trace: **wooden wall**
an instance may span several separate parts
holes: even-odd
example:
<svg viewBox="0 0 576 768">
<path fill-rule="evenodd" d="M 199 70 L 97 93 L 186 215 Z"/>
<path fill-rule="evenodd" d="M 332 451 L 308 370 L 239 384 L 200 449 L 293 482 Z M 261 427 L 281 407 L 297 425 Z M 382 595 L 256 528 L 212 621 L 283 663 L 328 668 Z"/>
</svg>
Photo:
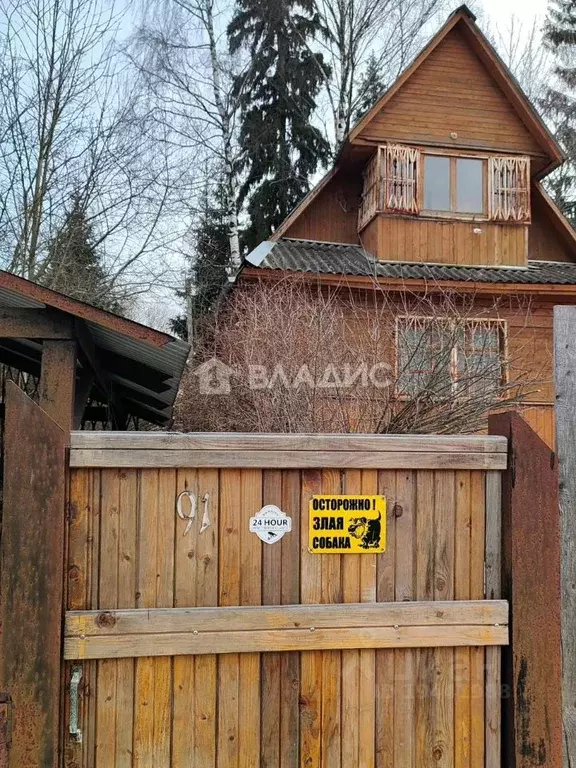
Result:
<svg viewBox="0 0 576 768">
<path fill-rule="evenodd" d="M 541 260 L 559 262 L 571 262 L 575 261 L 574 252 L 574 244 L 570 247 L 565 236 L 561 235 L 552 219 L 549 209 L 540 195 L 534 194 L 532 198 L 532 222 L 529 228 L 529 243 L 528 247 L 530 260 Z"/>
<path fill-rule="evenodd" d="M 436 143 L 462 148 L 471 147 L 517 152 L 540 154 L 541 149 L 499 87 L 467 43 L 461 31 L 455 27 L 360 134 L 359 138 L 376 142 L 393 141 Z M 452 138 L 451 133 L 457 133 L 457 138 Z"/>
<path fill-rule="evenodd" d="M 68 609 L 95 609 L 304 604 L 483 599 L 488 488 L 486 479 L 500 474 L 466 469 L 425 470 L 180 468 L 76 468 L 72 472 Z M 499 768 L 499 705 L 485 661 L 500 650 L 478 647 L 290 652 L 109 659 L 83 662 L 85 685 L 81 708 L 82 744 L 67 742 L 64 763 L 67 768 L 124 768 L 148 765 L 158 768 L 321 768 L 417 768 L 430 764 L 440 767 Z M 308 501 L 313 493 L 384 494 L 387 498 L 387 551 L 382 555 L 311 555 L 308 551 Z M 276 504 L 292 517 L 293 529 L 278 545 L 264 545 L 248 529 L 248 519 L 266 503 Z M 200 533 L 201 514 L 185 536 L 186 522 L 175 515 L 175 499 L 185 489 L 200 499 L 208 492 L 210 527 Z M 443 464 L 467 466 L 465 455 L 445 457 Z M 103 612 L 97 621 L 103 629 L 113 626 L 114 617 Z M 164 464 L 178 452 L 164 449 Z"/>
<path fill-rule="evenodd" d="M 398 217 L 381 214 L 373 219 L 360 235 L 362 243 L 367 250 L 381 260 L 388 261 L 422 262 L 485 266 L 525 266 L 527 262 L 528 227 L 524 225 L 510 225 L 488 222 L 442 221 L 420 217 Z M 475 234 L 474 229 L 481 229 L 481 234 Z"/>
<path fill-rule="evenodd" d="M 354 174 L 341 171 L 335 176 L 287 230 L 284 237 L 340 243 L 359 243 L 359 237 L 357 232 L 358 214 L 358 206 L 362 190 L 362 181 L 360 169 Z"/>
</svg>

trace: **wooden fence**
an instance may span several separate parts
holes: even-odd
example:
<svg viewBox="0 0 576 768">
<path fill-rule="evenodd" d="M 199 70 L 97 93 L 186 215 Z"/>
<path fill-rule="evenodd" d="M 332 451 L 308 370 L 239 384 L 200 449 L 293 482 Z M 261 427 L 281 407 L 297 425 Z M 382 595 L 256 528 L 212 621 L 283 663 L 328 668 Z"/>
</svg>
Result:
<svg viewBox="0 0 576 768">
<path fill-rule="evenodd" d="M 508 642 L 508 604 L 500 599 L 500 477 L 507 461 L 505 437 L 262 436 L 72 433 L 64 655 L 67 661 L 64 764 L 69 768 L 185 768 L 420 768 L 428 764 L 443 768 L 500 768 L 500 647 Z M 308 501 L 316 494 L 385 495 L 387 548 L 383 554 L 310 554 Z M 292 530 L 276 543 L 266 545 L 249 528 L 249 519 L 266 504 L 274 504 L 291 518 Z M 76 684 L 79 680 L 79 709 L 76 723 Z"/>
</svg>

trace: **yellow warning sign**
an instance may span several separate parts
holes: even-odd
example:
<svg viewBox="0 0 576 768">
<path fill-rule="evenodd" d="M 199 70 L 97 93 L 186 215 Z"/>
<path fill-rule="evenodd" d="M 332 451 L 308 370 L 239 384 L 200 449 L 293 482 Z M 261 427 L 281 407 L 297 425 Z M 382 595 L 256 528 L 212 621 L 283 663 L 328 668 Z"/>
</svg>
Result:
<svg viewBox="0 0 576 768">
<path fill-rule="evenodd" d="M 311 498 L 309 506 L 309 552 L 316 554 L 371 554 L 384 552 L 386 547 L 386 498 L 381 496 L 347 495 L 316 495 Z"/>
</svg>

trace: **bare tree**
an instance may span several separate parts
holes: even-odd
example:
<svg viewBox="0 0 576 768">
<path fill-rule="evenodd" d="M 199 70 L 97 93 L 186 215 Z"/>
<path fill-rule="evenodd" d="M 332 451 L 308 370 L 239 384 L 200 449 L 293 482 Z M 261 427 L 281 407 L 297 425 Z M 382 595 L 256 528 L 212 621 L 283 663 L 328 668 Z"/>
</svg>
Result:
<svg viewBox="0 0 576 768">
<path fill-rule="evenodd" d="M 542 35 L 541 24 L 536 17 L 528 22 L 513 15 L 505 27 L 497 26 L 493 32 L 489 30 L 488 34 L 505 63 L 510 69 L 531 101 L 538 107 L 544 95 L 547 81 L 551 72 L 551 57 L 550 52 L 542 42 Z"/>
<path fill-rule="evenodd" d="M 483 302 L 476 297 L 442 291 L 423 296 L 377 289 L 359 294 L 345 285 L 328 291 L 290 278 L 271 285 L 263 283 L 238 288 L 214 324 L 204 329 L 204 346 L 198 348 L 193 367 L 184 379 L 177 407 L 176 428 L 187 430 L 282 432 L 454 433 L 473 432 L 485 427 L 488 412 L 522 403 L 539 391 L 546 373 L 533 370 L 534 339 L 525 321 L 530 309 L 519 297 Z M 230 394 L 209 394 L 212 373 L 229 378 Z M 516 322 L 507 324 L 505 318 L 515 318 Z"/>
<path fill-rule="evenodd" d="M 236 83 L 245 68 L 239 57 L 229 56 L 226 32 L 230 6 L 226 4 L 219 5 L 217 0 L 159 0 L 148 5 L 148 13 L 135 38 L 130 57 L 143 75 L 156 112 L 156 119 L 166 131 L 167 139 L 193 154 L 195 162 L 206 170 L 205 177 L 222 188 L 227 221 L 231 268 L 240 265 L 239 213 L 240 170 L 238 140 L 238 111 L 240 94 Z"/>
<path fill-rule="evenodd" d="M 369 79 L 361 77 L 372 57 L 374 70 L 379 72 L 383 85 L 390 85 L 418 51 L 429 28 L 428 24 L 444 9 L 444 0 L 316 0 L 316 7 L 324 30 L 323 51 L 325 59 L 330 66 L 330 73 L 326 75 L 325 86 L 333 127 L 335 151 L 339 149 L 351 127 L 353 117 L 364 100 L 371 86 Z"/>
<path fill-rule="evenodd" d="M 0 260 L 5 269 L 42 282 L 50 270 L 50 242 L 65 220 L 73 198 L 83 208 L 94 235 L 94 245 L 101 254 L 110 283 L 132 296 L 147 289 L 167 267 L 159 253 L 167 249 L 172 235 L 167 215 L 175 180 L 166 155 L 153 148 L 148 108 L 123 72 L 115 43 L 123 20 L 110 0 L 6 0 L 0 8 Z"/>
</svg>

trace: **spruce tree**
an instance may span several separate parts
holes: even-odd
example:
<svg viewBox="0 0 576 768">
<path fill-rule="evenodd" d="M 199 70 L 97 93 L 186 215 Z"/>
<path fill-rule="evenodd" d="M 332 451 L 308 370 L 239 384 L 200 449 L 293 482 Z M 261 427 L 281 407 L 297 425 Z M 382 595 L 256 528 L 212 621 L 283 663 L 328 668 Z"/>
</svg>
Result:
<svg viewBox="0 0 576 768">
<path fill-rule="evenodd" d="M 567 154 L 568 160 L 561 169 L 552 175 L 548 182 L 549 188 L 556 202 L 573 224 L 576 224 L 576 65 L 576 0 L 550 0 L 544 32 L 544 40 L 555 56 L 556 64 L 554 71 L 557 81 L 547 88 L 541 106 L 553 127 L 557 138 Z"/>
<path fill-rule="evenodd" d="M 354 120 L 357 122 L 370 110 L 382 95 L 387 87 L 381 75 L 381 68 L 373 52 L 369 58 L 364 72 L 362 76 L 359 88 L 360 99 L 354 114 Z"/>
<path fill-rule="evenodd" d="M 207 314 L 215 305 L 227 281 L 231 266 L 228 234 L 227 213 L 225 203 L 226 196 L 224 186 L 219 184 L 213 193 L 206 184 L 202 197 L 200 216 L 197 224 L 192 231 L 193 245 L 193 252 L 190 265 L 190 274 L 182 291 L 178 291 L 177 295 L 187 303 L 191 317 L 181 315 L 171 320 L 172 331 L 187 340 L 189 321 L 195 323 Z"/>
<path fill-rule="evenodd" d="M 328 141 L 311 121 L 319 91 L 328 71 L 322 55 L 311 50 L 315 38 L 322 33 L 313 0 L 237 0 L 236 9 L 228 30 L 231 52 L 235 55 L 241 48 L 249 55 L 251 64 L 248 74 L 238 78 L 236 85 L 240 101 L 242 122 L 240 136 L 246 174 L 241 197 L 249 196 L 248 205 L 250 225 L 245 234 L 245 244 L 250 248 L 267 238 L 310 189 L 310 176 L 329 159 L 330 149 Z"/>
<path fill-rule="evenodd" d="M 116 313 L 122 313 L 124 308 L 121 300 L 114 290 L 103 266 L 101 258 L 94 243 L 92 228 L 80 199 L 75 196 L 61 228 L 48 245 L 46 269 L 41 277 L 41 282 L 52 289 L 89 304 Z"/>
</svg>

